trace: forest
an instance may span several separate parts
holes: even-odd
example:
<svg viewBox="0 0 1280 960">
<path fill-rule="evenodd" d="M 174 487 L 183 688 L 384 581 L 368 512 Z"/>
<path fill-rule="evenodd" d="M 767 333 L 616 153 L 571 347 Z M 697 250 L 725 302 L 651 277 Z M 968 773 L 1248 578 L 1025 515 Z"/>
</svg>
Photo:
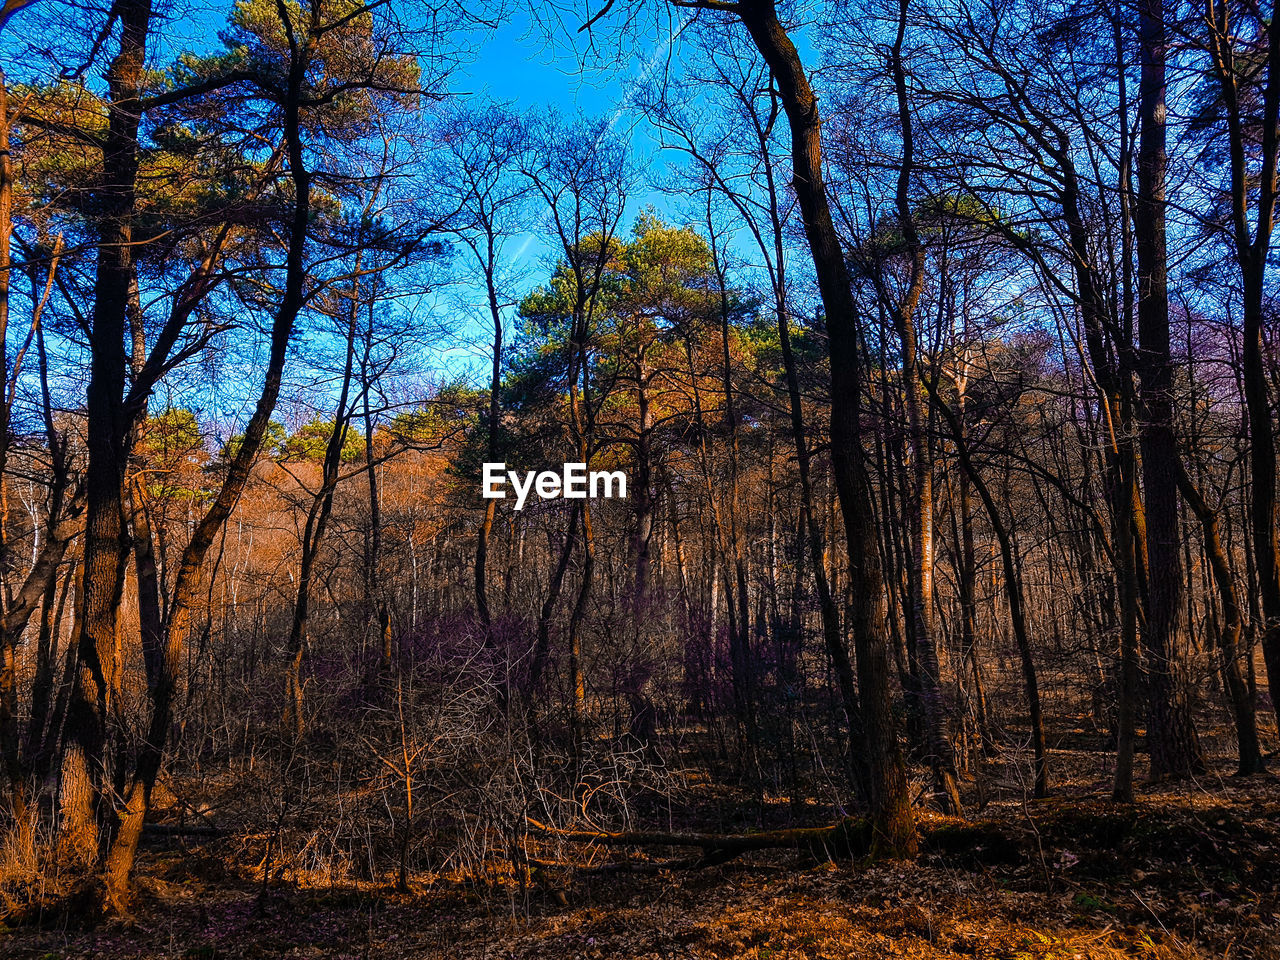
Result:
<svg viewBox="0 0 1280 960">
<path fill-rule="evenodd" d="M 0 955 L 38 960 L 68 957 L 831 958 L 1280 958 L 1280 480 L 1280 292 L 1272 243 L 1280 184 L 1280 34 L 1266 0 L 3 0 L 0 40 Z"/>
</svg>

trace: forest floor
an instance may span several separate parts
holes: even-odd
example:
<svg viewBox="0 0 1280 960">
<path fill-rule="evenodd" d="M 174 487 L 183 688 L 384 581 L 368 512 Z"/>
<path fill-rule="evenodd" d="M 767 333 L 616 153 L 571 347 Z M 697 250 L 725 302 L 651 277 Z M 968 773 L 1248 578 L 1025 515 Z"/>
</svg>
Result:
<svg viewBox="0 0 1280 960">
<path fill-rule="evenodd" d="M 228 864 L 216 843 L 164 841 L 141 854 L 135 917 L 87 927 L 64 915 L 40 928 L 0 928 L 0 956 L 17 960 L 68 958 L 450 958 L 486 960 L 561 958 L 744 958 L 780 960 L 857 957 L 978 958 L 985 960 L 1101 960 L 1105 958 L 1280 958 L 1280 781 L 1270 774 L 1238 779 L 1226 771 L 1200 783 L 1143 789 L 1135 805 L 1111 804 L 1100 783 L 1061 790 L 1051 800 L 991 802 L 959 833 L 957 821 L 922 813 L 924 851 L 914 862 L 819 861 L 792 851 L 759 852 L 708 870 L 539 873 L 526 885 L 411 885 L 408 893 L 373 883 L 318 888 L 295 884 L 265 886 L 248 871 Z M 635 851 L 607 855 L 634 865 L 669 851 Z"/>
</svg>

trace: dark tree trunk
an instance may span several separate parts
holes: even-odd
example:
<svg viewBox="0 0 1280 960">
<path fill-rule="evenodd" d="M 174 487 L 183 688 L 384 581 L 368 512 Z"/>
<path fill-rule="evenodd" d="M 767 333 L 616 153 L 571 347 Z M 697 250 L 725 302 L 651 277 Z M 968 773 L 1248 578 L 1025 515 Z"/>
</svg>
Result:
<svg viewBox="0 0 1280 960">
<path fill-rule="evenodd" d="M 892 855 L 913 856 L 918 846 L 892 700 L 884 590 L 874 523 L 874 503 L 862 443 L 861 392 L 866 373 L 858 335 L 858 320 L 847 268 L 832 219 L 822 174 L 820 120 L 817 102 L 798 53 L 777 16 L 773 0 L 746 0 L 736 9 L 774 76 L 790 126 L 795 188 L 825 310 L 831 357 L 833 467 L 846 530 L 852 598 L 852 621 L 863 716 L 871 773 L 871 811 L 877 851 Z"/>
<path fill-rule="evenodd" d="M 1049 789 L 1048 761 L 1037 673 L 1032 654 L 1020 571 L 1011 534 L 985 481 L 972 462 L 967 441 L 955 414 L 937 394 L 935 385 L 929 383 L 928 388 L 935 407 L 947 421 L 957 446 L 957 452 L 962 468 L 971 480 L 983 503 L 999 545 L 1011 623 L 1019 655 L 1024 688 L 1030 716 L 1034 762 L 1034 794 L 1038 799 L 1047 796 Z"/>
<path fill-rule="evenodd" d="M 1242 667 L 1248 661 L 1248 648 L 1241 643 L 1243 618 L 1234 579 L 1219 530 L 1218 512 L 1209 505 L 1184 468 L 1179 470 L 1178 481 L 1184 497 L 1202 525 L 1205 555 L 1210 566 L 1221 604 L 1221 622 L 1215 637 L 1227 696 L 1232 713 L 1237 739 L 1239 775 L 1246 775 L 1264 771 L 1264 766 L 1257 727 L 1255 697 Z"/>
<path fill-rule="evenodd" d="M 1139 349 L 1136 356 L 1145 411 L 1139 425 L 1144 485 L 1148 582 L 1144 640 L 1150 680 L 1148 736 L 1152 778 L 1183 777 L 1204 771 L 1204 762 L 1193 718 L 1187 660 L 1177 483 L 1179 454 L 1174 430 L 1173 385 L 1167 281 L 1165 178 L 1166 174 L 1165 65 L 1167 43 L 1162 0 L 1143 0 L 1140 10 L 1141 75 L 1139 97 L 1140 137 L 1137 164 L 1138 190 L 1133 210 L 1138 268 L 1138 309 Z"/>
<path fill-rule="evenodd" d="M 1256 177 L 1251 176 L 1246 153 L 1249 146 L 1239 85 L 1244 70 L 1236 64 L 1229 7 L 1220 0 L 1206 0 L 1206 23 L 1209 28 L 1209 45 L 1223 101 L 1230 158 L 1232 238 L 1243 289 L 1242 384 L 1249 428 L 1250 500 L 1250 530 L 1256 588 L 1251 594 L 1260 599 L 1263 624 L 1261 637 L 1273 707 L 1280 712 L 1280 551 L 1277 546 L 1276 457 L 1273 410 L 1267 383 L 1263 353 L 1264 291 L 1277 196 L 1277 168 L 1280 140 L 1280 36 L 1273 22 L 1267 31 L 1266 79 L 1257 126 L 1260 131 L 1260 162 Z M 1251 236 L 1249 203 L 1256 184 L 1257 207 Z"/>
<path fill-rule="evenodd" d="M 492 233 L 488 237 L 489 258 L 485 264 L 485 273 L 487 297 L 493 329 L 487 432 L 487 456 L 489 462 L 498 462 L 498 434 L 501 412 L 501 365 L 503 353 L 503 327 L 494 272 Z M 486 569 L 489 543 L 496 515 L 497 499 L 486 499 L 484 514 L 478 531 L 474 571 L 476 609 L 487 638 L 490 643 L 491 613 L 488 602 Z"/>
<path fill-rule="evenodd" d="M 343 378 L 333 428 L 328 439 L 322 464 L 322 478 L 308 511 L 301 543 L 301 557 L 293 615 L 287 649 L 285 720 L 295 737 L 301 737 L 305 730 L 303 665 L 306 648 L 312 585 L 316 560 L 320 551 L 331 512 L 349 426 L 354 412 L 354 405 L 348 408 L 354 365 L 357 313 L 359 308 L 358 287 L 352 290 Z M 372 472 L 372 460 L 367 466 Z"/>
</svg>

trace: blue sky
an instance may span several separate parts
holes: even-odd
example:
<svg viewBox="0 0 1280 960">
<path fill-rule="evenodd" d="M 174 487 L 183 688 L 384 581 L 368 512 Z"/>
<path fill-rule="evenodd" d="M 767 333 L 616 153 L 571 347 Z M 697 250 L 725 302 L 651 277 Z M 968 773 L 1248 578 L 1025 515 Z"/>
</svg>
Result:
<svg viewBox="0 0 1280 960">
<path fill-rule="evenodd" d="M 451 38 L 462 59 L 448 86 L 461 99 L 506 102 L 523 111 L 552 105 L 563 113 L 611 118 L 615 132 L 628 138 L 634 161 L 643 174 L 620 228 L 626 232 L 640 210 L 651 206 L 677 224 L 684 219 L 676 203 L 654 186 L 676 156 L 662 152 L 630 101 L 651 71 L 670 67 L 677 72 L 683 65 L 678 52 L 670 58 L 669 24 L 658 21 L 619 47 L 613 34 L 617 24 L 601 23 L 600 46 L 616 41 L 608 51 L 596 49 L 592 67 L 584 69 L 572 45 L 586 42 L 573 21 L 559 25 L 554 42 L 548 42 L 543 25 L 531 23 L 529 8 L 513 3 L 514 15 L 490 30 L 462 31 Z M 438 297 L 430 296 L 409 308 L 429 325 L 449 328 L 454 335 L 435 344 L 430 362 L 442 376 L 482 369 L 481 359 L 487 350 L 487 318 L 466 308 L 467 301 L 484 304 L 479 289 L 472 298 L 459 284 Z M 204 52 L 216 47 L 233 0 L 174 0 L 164 6 L 149 49 L 152 63 L 158 67 L 184 51 Z M 18 56 L 38 33 L 52 26 L 57 39 L 76 47 L 87 40 L 87 22 L 48 21 L 56 8 L 37 5 L 16 15 L 0 36 L 0 56 L 8 62 L 11 81 L 50 69 L 44 57 Z M 536 217 L 525 234 L 509 244 L 517 296 L 545 280 L 558 251 L 547 229 Z M 84 79 L 92 86 L 100 82 L 100 71 L 91 69 Z M 674 20 L 677 28 L 688 21 L 683 13 Z"/>
<path fill-rule="evenodd" d="M 517 109 L 530 110 L 551 105 L 564 113 L 610 118 L 619 132 L 631 131 L 629 146 L 636 161 L 651 182 L 673 158 L 663 154 L 629 102 L 641 81 L 665 59 L 670 44 L 653 38 L 632 49 L 630 59 L 609 66 L 583 69 L 574 50 L 563 39 L 548 44 L 540 28 L 532 23 L 526 10 L 522 10 L 481 39 L 474 55 L 455 73 L 449 88 L 463 99 L 478 98 L 513 104 Z M 544 224 L 533 222 L 529 231 L 509 244 L 512 263 L 518 269 L 520 292 L 530 290 L 545 279 L 551 261 L 559 254 Z M 620 228 L 625 232 L 641 209 L 652 206 L 674 221 L 681 219 L 665 195 L 643 179 L 638 185 Z M 441 358 L 442 365 L 455 370 L 486 350 L 482 334 L 473 345 L 449 350 Z M 487 320 L 477 326 L 483 330 Z"/>
<path fill-rule="evenodd" d="M 549 46 L 530 22 L 527 12 L 521 11 L 483 39 L 477 55 L 460 69 L 452 86 L 459 95 L 478 94 L 500 101 L 510 101 L 527 108 L 549 103 L 556 103 L 566 107 L 579 107 L 589 113 L 600 113 L 614 108 L 624 95 L 622 77 L 615 71 L 591 75 L 582 74 L 571 52 L 559 46 Z"/>
</svg>

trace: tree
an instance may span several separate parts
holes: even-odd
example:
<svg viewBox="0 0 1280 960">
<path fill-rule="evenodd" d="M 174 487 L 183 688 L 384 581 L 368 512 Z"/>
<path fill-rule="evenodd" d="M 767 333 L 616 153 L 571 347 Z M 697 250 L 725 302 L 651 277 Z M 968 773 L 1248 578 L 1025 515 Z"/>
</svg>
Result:
<svg viewBox="0 0 1280 960">
<path fill-rule="evenodd" d="M 630 176 L 622 146 L 609 138 L 607 122 L 599 120 L 567 124 L 549 115 L 534 132 L 534 147 L 522 169 L 543 204 L 562 258 L 549 288 L 531 294 L 519 307 L 522 315 L 556 323 L 562 330 L 570 434 L 577 462 L 590 464 L 596 453 L 596 418 L 603 398 L 593 395 L 591 355 L 606 269 L 616 253 L 616 235 L 629 192 Z M 571 721 L 575 740 L 580 736 L 586 698 L 581 662 L 581 631 L 593 584 L 595 549 L 589 500 L 575 501 L 563 549 L 540 614 L 538 640 L 530 670 L 530 691 L 536 686 L 545 662 L 549 638 L 549 620 L 562 586 L 564 574 L 580 525 L 583 557 L 580 584 L 568 627 Z"/>
<path fill-rule="evenodd" d="M 446 120 L 437 135 L 444 149 L 442 178 L 447 185 L 448 231 L 465 250 L 469 265 L 480 285 L 493 335 L 492 339 L 487 420 L 487 461 L 500 462 L 501 394 L 504 347 L 504 312 L 512 306 L 510 264 L 506 262 L 506 242 L 513 236 L 526 209 L 530 183 L 519 176 L 524 127 L 515 116 L 494 104 L 484 108 L 457 112 Z M 478 531 L 474 566 L 476 609 L 487 631 L 491 626 L 492 616 L 488 600 L 487 561 L 497 506 L 497 499 L 488 499 Z"/>
<path fill-rule="evenodd" d="M 878 850 L 894 855 L 914 855 L 917 842 L 907 789 L 905 769 L 891 707 L 888 664 L 888 638 L 882 590 L 882 574 L 873 521 L 874 511 L 869 475 L 862 446 L 861 395 L 866 369 L 860 348 L 857 311 L 823 179 L 820 122 L 817 101 L 797 51 L 770 0 L 706 1 L 688 5 L 731 15 L 741 23 L 772 72 L 791 131 L 793 182 L 824 306 L 831 355 L 833 468 L 844 519 L 853 599 L 851 626 L 855 640 L 863 720 L 870 762 L 872 815 Z"/>
<path fill-rule="evenodd" d="M 1138 184 L 1134 214 L 1138 278 L 1138 348 L 1135 358 L 1141 380 L 1141 399 L 1146 412 L 1141 421 L 1141 445 L 1149 577 L 1144 634 L 1151 685 L 1149 733 L 1153 777 L 1186 776 L 1204 771 L 1204 760 L 1192 716 L 1183 619 L 1185 608 L 1178 507 L 1179 452 L 1173 427 L 1173 366 L 1170 351 L 1165 179 L 1167 168 L 1165 82 L 1167 40 L 1163 0 L 1144 0 L 1139 10 L 1139 40 L 1140 54 Z"/>
<path fill-rule="evenodd" d="M 1276 458 L 1272 411 L 1265 369 L 1263 341 L 1265 287 L 1276 209 L 1280 144 L 1280 32 L 1257 17 L 1244 14 L 1233 24 L 1231 6 L 1214 0 L 1206 0 L 1206 45 L 1220 100 L 1216 104 L 1228 150 L 1230 222 L 1224 232 L 1239 272 L 1243 314 L 1243 390 L 1250 436 L 1250 520 L 1258 592 L 1263 607 L 1262 643 L 1274 705 L 1280 695 L 1280 550 L 1277 546 Z M 1250 122 L 1245 103 L 1257 102 L 1256 126 Z M 1260 64 L 1257 72 L 1245 68 L 1250 59 Z"/>
<path fill-rule="evenodd" d="M 308 301 L 306 248 L 315 211 L 308 139 L 331 129 L 340 140 L 362 129 L 358 120 L 347 131 L 326 121 L 326 112 L 414 99 L 421 87 L 414 59 L 389 53 L 372 39 L 378 27 L 371 9 L 342 4 L 293 9 L 241 3 L 232 16 L 237 42 L 224 58 L 184 61 L 174 75 L 180 85 L 146 97 L 145 55 L 153 21 L 150 4 L 142 1 L 113 11 L 121 25 L 118 50 L 108 71 L 107 128 L 102 150 L 102 213 L 95 221 L 98 237 L 88 410 L 89 458 L 83 605 L 76 682 L 68 719 L 69 740 L 63 761 L 62 802 L 67 840 L 87 864 L 105 863 L 103 903 L 113 910 L 125 910 L 137 842 L 163 760 L 206 555 L 243 490 L 274 411 L 292 330 Z M 179 343 L 198 307 L 226 277 L 218 269 L 231 226 L 215 228 L 210 246 L 189 275 L 139 369 L 128 383 L 125 343 L 132 303 L 142 118 L 147 111 L 192 104 L 207 96 L 224 105 L 231 96 L 240 97 L 256 133 L 278 134 L 282 147 L 267 164 L 268 180 L 279 187 L 275 212 L 285 233 L 279 262 L 266 261 L 266 270 L 282 269 L 285 278 L 272 322 L 261 393 L 222 484 L 190 536 L 176 574 L 168 619 L 148 660 L 155 664 L 148 727 L 133 768 L 118 764 L 108 780 L 107 756 L 115 678 L 109 669 L 120 641 L 117 620 L 128 540 L 123 478 L 131 436 L 155 383 L 210 339 L 218 329 L 207 324 L 194 343 Z M 242 118 L 225 115 L 232 130 Z"/>
</svg>

